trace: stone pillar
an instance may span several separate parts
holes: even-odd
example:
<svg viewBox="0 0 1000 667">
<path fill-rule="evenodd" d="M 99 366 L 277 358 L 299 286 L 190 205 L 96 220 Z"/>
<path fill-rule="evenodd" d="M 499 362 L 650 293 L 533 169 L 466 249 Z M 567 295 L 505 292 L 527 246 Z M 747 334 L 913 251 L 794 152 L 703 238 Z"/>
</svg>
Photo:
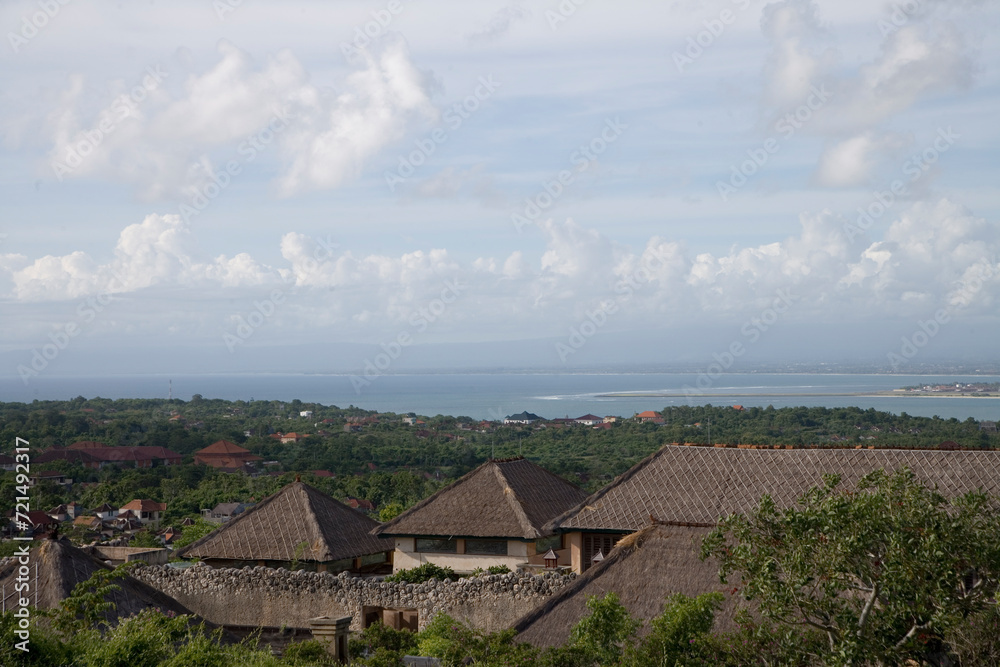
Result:
<svg viewBox="0 0 1000 667">
<path fill-rule="evenodd" d="M 348 616 L 340 618 L 321 617 L 309 619 L 310 628 L 315 639 L 325 645 L 328 651 L 334 658 L 338 662 L 346 664 L 350 661 L 348 650 L 348 638 L 352 617 Z"/>
</svg>

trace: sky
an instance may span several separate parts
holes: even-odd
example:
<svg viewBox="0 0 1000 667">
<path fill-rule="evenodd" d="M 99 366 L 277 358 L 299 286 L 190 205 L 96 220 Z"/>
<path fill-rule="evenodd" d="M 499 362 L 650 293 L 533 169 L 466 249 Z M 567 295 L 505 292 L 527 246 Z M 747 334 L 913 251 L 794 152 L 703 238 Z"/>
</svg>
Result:
<svg viewBox="0 0 1000 667">
<path fill-rule="evenodd" d="M 421 368 L 586 368 L 716 363 L 727 371 L 766 361 L 867 362 L 903 372 L 933 359 L 995 362 L 1000 291 L 1000 8 L 988 1 L 735 0 L 613 3 L 588 0 L 509 2 L 236 0 L 117 3 L 100 0 L 14 0 L 0 4 L 0 293 L 0 375 L 30 384 L 45 374 L 404 371 Z"/>
</svg>

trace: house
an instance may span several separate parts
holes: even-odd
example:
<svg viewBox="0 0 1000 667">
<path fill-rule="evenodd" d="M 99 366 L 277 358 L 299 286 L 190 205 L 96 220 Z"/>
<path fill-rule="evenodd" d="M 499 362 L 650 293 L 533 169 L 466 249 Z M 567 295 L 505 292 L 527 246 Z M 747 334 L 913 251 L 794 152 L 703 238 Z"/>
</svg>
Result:
<svg viewBox="0 0 1000 667">
<path fill-rule="evenodd" d="M 605 416 L 603 420 L 604 423 L 613 424 L 618 422 L 621 418 L 617 416 L 609 415 L 610 416 Z"/>
<path fill-rule="evenodd" d="M 0 454 L 0 469 L 7 471 L 16 471 L 16 462 L 14 458 L 6 455 Z"/>
<path fill-rule="evenodd" d="M 40 510 L 31 510 L 19 517 L 13 513 L 10 520 L 11 527 L 15 532 L 30 531 L 35 534 L 43 533 L 58 529 L 60 522 L 45 512 Z"/>
<path fill-rule="evenodd" d="M 657 422 L 662 423 L 662 416 L 657 412 L 650 410 L 646 410 L 635 415 L 634 419 L 642 423 L 653 422 Z"/>
<path fill-rule="evenodd" d="M 586 426 L 592 426 L 596 424 L 603 423 L 605 419 L 592 414 L 588 414 L 577 418 L 573 421 L 578 424 Z"/>
<path fill-rule="evenodd" d="M 102 520 L 99 517 L 91 515 L 77 516 L 73 521 L 74 527 L 80 527 L 94 531 L 98 531 L 102 528 L 103 524 Z"/>
<path fill-rule="evenodd" d="M 586 495 L 581 489 L 520 456 L 512 459 L 491 460 L 376 529 L 374 534 L 395 539 L 394 570 L 407 569 L 429 562 L 465 573 L 495 565 L 506 565 L 512 569 L 533 565 L 544 566 L 543 555 L 551 548 L 557 553 L 559 565 L 570 566 L 569 554 L 558 535 L 554 536 L 542 528 L 548 521 L 578 504 Z"/>
<path fill-rule="evenodd" d="M 722 608 L 716 613 L 714 629 L 718 631 L 734 630 L 736 625 L 734 619 L 741 597 L 719 583 L 716 562 L 706 564 L 700 561 L 696 544 L 710 529 L 653 524 L 623 539 L 600 563 L 572 581 L 553 596 L 517 621 L 513 627 L 517 632 L 517 639 L 543 648 L 561 646 L 568 642 L 573 628 L 588 611 L 586 603 L 591 596 L 602 597 L 612 590 L 617 594 L 620 602 L 633 617 L 647 620 L 662 614 L 665 600 L 672 594 L 680 593 L 693 597 L 704 592 L 719 591 L 725 596 Z"/>
<path fill-rule="evenodd" d="M 67 540 L 45 540 L 38 543 L 31 556 L 31 596 L 33 605 L 40 609 L 56 609 L 67 598 L 71 596 L 76 587 L 86 582 L 98 571 L 108 571 L 112 568 L 97 558 L 71 545 Z M 121 620 L 151 609 L 172 616 L 190 615 L 191 611 L 169 596 L 136 579 L 126 572 L 122 572 L 114 577 L 114 585 L 102 600 L 112 603 L 99 611 L 100 617 L 113 628 Z M 0 565 L 0 591 L 15 591 L 20 575 L 17 559 L 8 559 Z M 6 600 L 7 610 L 11 608 L 12 600 L 9 596 Z"/>
<path fill-rule="evenodd" d="M 263 459 L 259 456 L 253 455 L 250 451 L 227 440 L 220 440 L 194 453 L 194 459 L 195 463 L 206 465 L 222 470 L 231 471 L 241 470 L 248 464 L 252 466 Z"/>
<path fill-rule="evenodd" d="M 179 550 L 176 555 L 185 558 L 197 558 L 214 567 L 265 566 L 275 568 L 299 568 L 320 572 L 340 572 L 371 573 L 386 572 L 391 568 L 392 541 L 370 535 L 379 523 L 303 482 L 295 481 L 235 517 L 210 534 Z"/>
<path fill-rule="evenodd" d="M 504 425 L 518 424 L 523 425 L 527 425 L 542 419 L 542 418 L 535 414 L 525 411 L 505 417 L 503 421 Z"/>
<path fill-rule="evenodd" d="M 30 476 L 29 481 L 29 486 L 34 486 L 41 482 L 48 481 L 64 487 L 69 487 L 73 485 L 73 480 L 60 471 L 50 470 L 46 470 Z"/>
<path fill-rule="evenodd" d="M 360 499 L 350 496 L 345 499 L 345 504 L 352 508 L 366 513 L 374 511 L 375 507 L 371 501 L 364 499 Z"/>
<path fill-rule="evenodd" d="M 284 434 L 279 435 L 279 439 L 282 444 L 297 443 L 302 440 L 309 436 L 306 434 L 300 434 L 294 432 L 290 433 Z"/>
<path fill-rule="evenodd" d="M 62 504 L 54 508 L 48 512 L 49 516 L 61 522 L 74 521 L 77 517 L 81 515 L 83 511 L 83 507 L 74 501 L 73 503 L 67 504 Z"/>
<path fill-rule="evenodd" d="M 252 504 L 232 502 L 220 503 L 210 510 L 206 509 L 201 511 L 203 518 L 214 523 L 224 523 L 229 521 L 243 512 L 252 506 Z"/>
<path fill-rule="evenodd" d="M 159 527 L 161 515 L 166 509 L 166 504 L 147 499 L 135 499 L 126 505 L 120 508 L 118 518 L 123 518 L 122 514 L 129 510 L 139 522 L 144 526 L 151 525 L 155 528 Z"/>
<path fill-rule="evenodd" d="M 108 503 L 105 503 L 93 510 L 94 514 L 103 521 L 107 521 L 112 519 L 118 515 L 119 510 Z"/>
<path fill-rule="evenodd" d="M 309 410 L 299 411 L 299 416 L 303 418 L 312 418 L 313 416 L 313 411 Z"/>
<path fill-rule="evenodd" d="M 71 446 L 84 444 L 88 446 L 75 449 L 65 448 L 52 448 L 34 457 L 33 463 L 46 463 L 59 460 L 79 463 L 85 467 L 93 469 L 100 469 L 112 464 L 141 468 L 147 468 L 156 465 L 180 465 L 182 456 L 161 446 L 99 447 L 92 447 L 89 443 L 75 443 Z"/>
<path fill-rule="evenodd" d="M 661 613 L 665 599 L 674 592 L 692 596 L 711 591 L 724 591 L 724 604 L 716 616 L 715 630 L 732 630 L 738 593 L 720 588 L 717 562 L 699 560 L 699 546 L 721 516 L 750 511 L 766 492 L 779 509 L 789 507 L 808 489 L 823 484 L 825 473 L 840 474 L 843 486 L 851 490 L 862 476 L 879 469 L 891 472 L 907 466 L 923 482 L 936 485 L 942 494 L 951 498 L 977 489 L 994 496 L 1000 491 L 1000 451 L 957 451 L 865 449 L 751 449 L 666 445 L 571 510 L 548 523 L 545 530 L 560 531 L 569 547 L 573 569 L 583 574 L 515 624 L 520 639 L 541 647 L 565 643 L 573 626 L 586 612 L 586 597 L 615 592 L 634 618 L 647 621 Z"/>
<path fill-rule="evenodd" d="M 575 572 L 584 572 L 591 567 L 593 556 L 600 550 L 605 557 L 619 538 L 648 526 L 651 516 L 670 525 L 689 527 L 712 527 L 721 516 L 744 512 L 755 506 L 766 492 L 780 508 L 791 506 L 807 489 L 824 484 L 823 474 L 840 474 L 844 486 L 851 489 L 863 475 L 879 469 L 891 472 L 907 466 L 924 482 L 937 485 L 943 495 L 954 496 L 979 489 L 989 494 L 1000 494 L 1000 451 L 956 451 L 868 449 L 759 449 L 666 445 L 574 508 L 550 522 L 544 529 L 562 533 L 570 548 L 571 564 Z"/>
</svg>

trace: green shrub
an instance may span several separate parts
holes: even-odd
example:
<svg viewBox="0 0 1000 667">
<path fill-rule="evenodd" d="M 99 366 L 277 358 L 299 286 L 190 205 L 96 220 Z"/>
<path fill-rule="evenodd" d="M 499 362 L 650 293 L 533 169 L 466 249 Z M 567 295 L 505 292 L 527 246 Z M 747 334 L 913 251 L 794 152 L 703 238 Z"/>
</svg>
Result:
<svg viewBox="0 0 1000 667">
<path fill-rule="evenodd" d="M 328 651 L 324 644 L 316 640 L 309 640 L 305 641 L 291 643 L 284 649 L 282 657 L 285 662 L 294 665 L 307 665 L 321 667 L 335 664 L 333 657 Z"/>
<path fill-rule="evenodd" d="M 441 567 L 429 562 L 414 568 L 401 570 L 384 578 L 386 582 L 398 582 L 414 584 L 423 583 L 431 579 L 446 580 L 456 580 L 459 578 L 452 569 L 448 567 Z"/>
</svg>

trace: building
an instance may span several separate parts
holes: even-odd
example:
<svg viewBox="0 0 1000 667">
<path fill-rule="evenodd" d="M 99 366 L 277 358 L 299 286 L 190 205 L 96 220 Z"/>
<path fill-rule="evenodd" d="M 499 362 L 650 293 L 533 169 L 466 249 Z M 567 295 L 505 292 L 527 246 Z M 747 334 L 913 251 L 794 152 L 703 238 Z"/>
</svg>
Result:
<svg viewBox="0 0 1000 667">
<path fill-rule="evenodd" d="M 715 629 L 720 631 L 735 630 L 734 616 L 741 598 L 720 584 L 715 562 L 706 564 L 700 561 L 696 544 L 708 529 L 654 524 L 626 537 L 598 564 L 560 590 L 556 594 L 520 619 L 513 627 L 518 633 L 516 639 L 540 647 L 562 646 L 569 641 L 572 629 L 587 612 L 586 601 L 593 596 L 602 597 L 610 591 L 617 593 L 620 602 L 633 617 L 647 620 L 662 614 L 665 600 L 672 594 L 681 593 L 692 597 L 710 591 L 723 592 L 724 606 L 716 613 Z"/>
<path fill-rule="evenodd" d="M 194 462 L 225 470 L 241 470 L 247 465 L 254 465 L 263 459 L 259 456 L 253 455 L 250 451 L 227 440 L 220 440 L 194 453 Z"/>
<path fill-rule="evenodd" d="M 152 467 L 156 465 L 179 465 L 182 459 L 181 455 L 161 446 L 93 447 L 101 443 L 80 442 L 65 448 L 53 448 L 41 453 L 33 458 L 32 463 L 41 464 L 59 460 L 79 463 L 85 467 L 93 469 L 100 469 L 110 465 L 117 465 L 141 468 Z"/>
<path fill-rule="evenodd" d="M 648 410 L 636 414 L 634 418 L 638 421 L 645 423 L 649 422 L 662 423 L 662 415 L 652 410 Z"/>
<path fill-rule="evenodd" d="M 604 422 L 604 418 L 592 414 L 588 414 L 574 419 L 575 423 L 586 426 L 593 426 Z"/>
<path fill-rule="evenodd" d="M 301 434 L 293 432 L 279 435 L 278 438 L 282 444 L 297 443 L 306 438 L 309 434 Z"/>
<path fill-rule="evenodd" d="M 314 413 L 310 410 L 299 411 L 299 416 L 303 418 L 312 418 Z"/>
<path fill-rule="evenodd" d="M 136 499 L 119 509 L 118 518 L 122 518 L 122 516 L 126 511 L 130 511 L 139 522 L 144 526 L 152 525 L 155 529 L 159 527 L 162 512 L 166 510 L 166 504 L 147 499 Z"/>
<path fill-rule="evenodd" d="M 923 482 L 937 485 L 942 494 L 951 497 L 979 489 L 990 494 L 1000 494 L 1000 451 L 967 451 L 856 449 L 748 449 L 744 448 L 667 445 L 642 461 L 613 482 L 546 526 L 547 531 L 562 532 L 570 548 L 572 568 L 579 573 L 588 570 L 598 550 L 606 557 L 616 540 L 650 525 L 650 517 L 673 526 L 712 528 L 720 517 L 750 510 L 768 493 L 780 508 L 792 506 L 807 489 L 824 484 L 823 474 L 840 474 L 844 488 L 852 488 L 862 476 L 879 469 L 891 472 L 907 466 Z"/>
<path fill-rule="evenodd" d="M 521 413 L 510 415 L 504 418 L 503 423 L 506 425 L 516 424 L 527 425 L 543 419 L 535 414 L 524 411 Z"/>
<path fill-rule="evenodd" d="M 587 495 L 581 489 L 523 458 L 517 457 L 511 459 L 491 460 L 376 529 L 374 534 L 395 539 L 394 570 L 409 569 L 427 562 L 449 567 L 460 573 L 496 565 L 507 565 L 511 570 L 531 565 L 544 565 L 542 557 L 551 547 L 559 558 L 558 564 L 569 566 L 569 553 L 562 545 L 562 538 L 544 530 L 545 523 L 578 504 Z"/>
<path fill-rule="evenodd" d="M 943 495 L 951 498 L 977 489 L 994 496 L 1000 493 L 1000 451 L 968 451 L 853 449 L 761 449 L 669 445 L 652 454 L 609 485 L 546 525 L 546 530 L 561 531 L 570 549 L 572 568 L 583 575 L 515 624 L 520 639 L 539 646 L 554 646 L 568 641 L 570 630 L 586 612 L 586 597 L 614 591 L 635 618 L 647 621 L 661 613 L 665 599 L 674 592 L 692 596 L 711 591 L 723 591 L 726 600 L 716 618 L 715 630 L 732 629 L 739 595 L 720 587 L 717 562 L 699 560 L 700 544 L 722 516 L 750 511 L 768 493 L 779 509 L 790 507 L 807 489 L 824 484 L 824 474 L 840 474 L 842 488 L 852 489 L 864 475 L 880 469 L 890 473 L 906 467 L 925 483 L 934 484 Z M 593 559 L 599 551 L 604 558 Z"/>
<path fill-rule="evenodd" d="M 391 564 L 393 541 L 372 536 L 371 531 L 378 526 L 377 522 L 339 502 L 311 486 L 297 480 L 225 523 L 221 527 L 177 552 L 180 557 L 200 559 L 214 567 L 264 566 L 303 569 L 321 572 L 349 571 L 359 573 L 389 572 Z"/>
<path fill-rule="evenodd" d="M 205 520 L 216 523 L 225 523 L 231 520 L 252 506 L 251 504 L 232 502 L 227 503 L 220 503 L 210 510 L 206 509 L 202 510 L 202 516 Z"/>
</svg>

